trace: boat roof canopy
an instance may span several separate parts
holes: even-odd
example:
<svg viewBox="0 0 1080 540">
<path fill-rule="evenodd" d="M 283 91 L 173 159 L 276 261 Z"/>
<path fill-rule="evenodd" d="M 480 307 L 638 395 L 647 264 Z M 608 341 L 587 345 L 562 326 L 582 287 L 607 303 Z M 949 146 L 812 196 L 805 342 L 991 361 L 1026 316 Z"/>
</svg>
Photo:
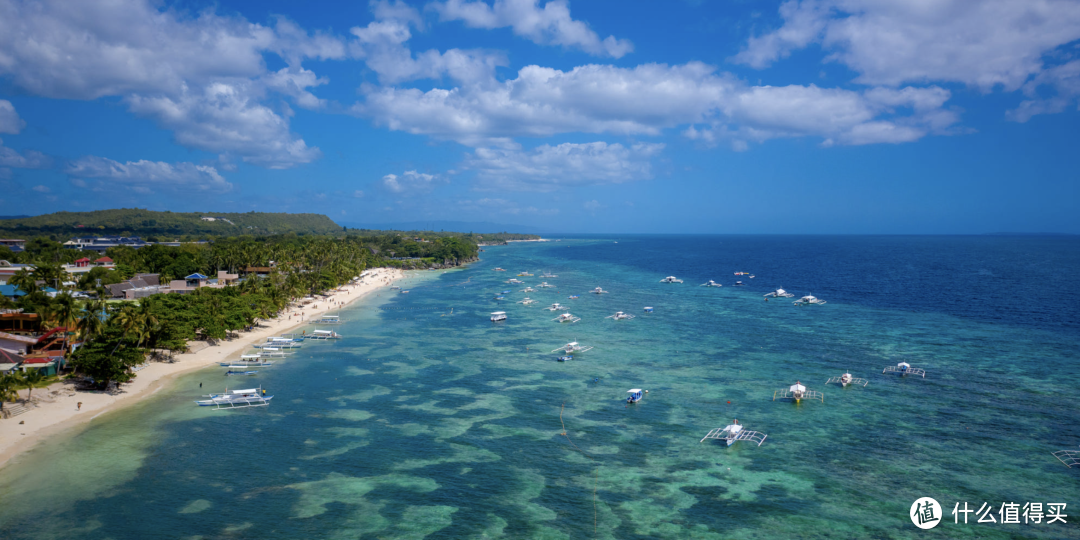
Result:
<svg viewBox="0 0 1080 540">
<path fill-rule="evenodd" d="M 640 389 L 631 389 L 626 392 L 631 393 L 639 393 L 643 391 Z"/>
</svg>

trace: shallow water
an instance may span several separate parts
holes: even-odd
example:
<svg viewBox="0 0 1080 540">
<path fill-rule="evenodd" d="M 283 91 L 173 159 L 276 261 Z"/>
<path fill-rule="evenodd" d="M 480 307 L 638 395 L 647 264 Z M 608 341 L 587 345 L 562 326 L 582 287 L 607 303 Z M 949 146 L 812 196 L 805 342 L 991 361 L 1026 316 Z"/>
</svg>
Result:
<svg viewBox="0 0 1080 540">
<path fill-rule="evenodd" d="M 144 403 L 102 416 L 81 432 L 58 437 L 0 470 L 0 538 L 470 538 L 961 538 L 1080 537 L 1080 470 L 1065 469 L 1049 452 L 1080 445 L 1080 415 L 1070 393 L 1075 386 L 1080 332 L 1080 241 L 1069 238 L 934 237 L 652 237 L 638 236 L 485 247 L 484 260 L 464 270 L 428 273 L 404 295 L 386 293 L 343 311 L 345 340 L 305 344 L 298 354 L 241 382 L 213 368 L 189 375 Z M 1067 502 L 1068 524 L 953 524 L 954 502 L 1000 506 L 1002 502 Z M 193 399 L 225 385 L 262 386 L 275 395 L 271 407 L 234 412 L 194 407 Z M 769 435 L 764 444 L 698 442 L 710 430 L 733 420 Z M 918 531 L 907 516 L 912 501 L 931 495 L 945 508 L 946 522 L 929 531 Z M 778 286 L 827 299 L 826 306 L 795 308 L 789 300 L 762 301 L 762 294 Z M 772 395 L 798 380 L 825 395 L 824 402 L 774 403 Z M 525 284 L 548 280 L 559 287 L 528 294 L 539 304 L 517 305 L 521 287 L 502 283 L 523 269 L 535 273 Z M 882 369 L 903 360 L 927 370 L 927 378 L 882 376 Z M 570 340 L 597 347 L 561 364 L 550 351 Z M 846 371 L 870 381 L 866 388 L 825 387 L 825 380 Z M 544 307 L 560 301 L 583 321 L 560 325 Z M 650 390 L 642 402 L 627 407 L 624 400 L 629 387 Z M 486 317 L 494 310 L 507 310 L 510 320 L 493 325 Z M 625 322 L 603 318 L 619 309 L 638 316 Z M 657 283 L 671 273 L 686 280 L 682 285 Z M 697 287 L 711 278 L 723 288 Z M 508 288 L 507 302 L 491 299 Z M 598 285 L 611 294 L 587 294 Z M 560 275 L 541 279 L 543 269 Z"/>
</svg>

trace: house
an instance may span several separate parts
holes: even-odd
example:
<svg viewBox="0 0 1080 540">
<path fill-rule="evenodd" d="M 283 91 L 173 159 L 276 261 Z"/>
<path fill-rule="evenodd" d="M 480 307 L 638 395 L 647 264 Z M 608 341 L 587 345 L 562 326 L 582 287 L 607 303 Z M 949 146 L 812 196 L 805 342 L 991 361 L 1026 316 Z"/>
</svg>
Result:
<svg viewBox="0 0 1080 540">
<path fill-rule="evenodd" d="M 110 267 L 114 267 L 115 265 L 113 260 L 107 256 L 103 256 L 93 261 L 95 266 Z"/>
<path fill-rule="evenodd" d="M 21 239 L 0 239 L 0 246 L 4 246 L 10 248 L 13 252 L 17 253 L 25 251 L 25 245 L 26 241 Z"/>
<path fill-rule="evenodd" d="M 6 284 L 11 277 L 21 270 L 34 271 L 34 265 L 24 264 L 19 264 L 11 263 L 5 260 L 0 260 L 0 283 Z"/>
<path fill-rule="evenodd" d="M 88 258 L 84 257 L 74 261 L 74 268 L 82 268 L 89 267 L 92 261 Z"/>
<path fill-rule="evenodd" d="M 226 271 L 219 271 L 216 278 L 212 279 L 204 275 L 197 273 L 189 275 L 182 280 L 172 280 L 169 285 L 168 290 L 163 292 L 186 293 L 205 287 L 220 288 L 233 285 L 240 277 L 236 274 L 230 274 Z"/>
<path fill-rule="evenodd" d="M 136 274 L 134 277 L 118 284 L 107 285 L 106 287 L 110 292 L 111 298 L 118 298 L 127 300 L 131 300 L 162 293 L 171 292 L 168 288 L 160 287 L 159 274 Z"/>
<path fill-rule="evenodd" d="M 0 295 L 13 299 L 27 295 L 27 293 L 15 285 L 0 285 Z M 51 287 L 41 287 L 39 290 L 54 297 L 58 290 Z"/>
<path fill-rule="evenodd" d="M 70 264 L 62 265 L 63 269 L 70 274 L 77 276 L 90 272 L 94 268 L 100 267 L 108 269 L 114 269 L 115 265 L 112 259 L 108 257 L 101 257 L 93 261 L 87 257 L 83 257 Z"/>
<path fill-rule="evenodd" d="M 22 309 L 7 309 L 5 310 L 0 310 L 0 332 L 22 335 L 36 334 L 41 332 L 41 319 L 39 315 L 35 313 L 24 313 Z"/>
<path fill-rule="evenodd" d="M 27 336 L 12 334 L 4 332 L 0 332 L 0 349 L 10 351 L 19 354 L 28 354 L 33 350 L 33 346 L 37 344 L 38 340 L 36 337 Z"/>
<path fill-rule="evenodd" d="M 5 349 L 0 349 L 0 375 L 6 375 L 15 371 L 23 363 L 25 359 L 21 356 Z"/>
<path fill-rule="evenodd" d="M 113 247 L 124 246 L 135 248 L 139 248 L 144 247 L 150 244 L 137 237 L 105 236 L 107 237 L 85 237 L 75 238 L 63 244 L 65 248 L 70 249 L 93 251 L 103 253 L 108 249 Z"/>
</svg>

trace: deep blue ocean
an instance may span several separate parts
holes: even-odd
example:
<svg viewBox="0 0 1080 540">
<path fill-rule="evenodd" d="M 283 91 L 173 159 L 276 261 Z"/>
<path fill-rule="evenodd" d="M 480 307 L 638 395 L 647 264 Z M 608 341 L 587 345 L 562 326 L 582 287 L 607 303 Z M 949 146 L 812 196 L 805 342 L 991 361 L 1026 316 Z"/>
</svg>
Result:
<svg viewBox="0 0 1080 540">
<path fill-rule="evenodd" d="M 0 539 L 312 538 L 1080 538 L 1080 469 L 1067 469 L 1051 452 L 1080 448 L 1080 237 L 1017 236 L 592 236 L 485 248 L 481 262 L 451 272 L 411 272 L 403 294 L 388 289 L 343 310 L 342 341 L 306 343 L 299 353 L 245 381 L 276 395 L 270 407 L 216 412 L 193 405 L 202 393 L 238 384 L 215 366 L 180 378 L 175 385 L 136 405 L 98 417 L 84 429 L 58 436 L 0 468 Z M 1065 523 L 1002 523 L 1005 503 L 1064 503 Z M 699 440 L 735 420 L 768 436 L 762 445 Z M 908 516 L 913 502 L 924 495 L 939 500 L 944 515 L 938 527 L 920 531 Z M 764 301 L 763 294 L 777 288 L 826 300 L 826 305 L 795 307 L 790 298 Z M 774 393 L 800 381 L 824 400 L 773 401 Z M 572 340 L 595 348 L 563 363 L 550 351 Z M 870 382 L 864 387 L 825 385 L 826 380 L 847 371 Z M 926 378 L 881 374 L 901 361 L 926 370 Z M 559 301 L 581 322 L 560 325 L 546 306 Z M 641 403 L 624 403 L 630 388 L 650 390 Z M 953 517 L 954 504 L 984 513 Z M 618 310 L 636 315 L 632 320 L 605 319 Z M 507 311 L 506 322 L 491 323 L 489 312 Z M 519 292 L 544 280 L 556 287 Z M 671 274 L 685 281 L 679 285 L 658 282 Z M 710 279 L 724 287 L 700 287 Z M 588 294 L 597 285 L 610 293 Z"/>
</svg>

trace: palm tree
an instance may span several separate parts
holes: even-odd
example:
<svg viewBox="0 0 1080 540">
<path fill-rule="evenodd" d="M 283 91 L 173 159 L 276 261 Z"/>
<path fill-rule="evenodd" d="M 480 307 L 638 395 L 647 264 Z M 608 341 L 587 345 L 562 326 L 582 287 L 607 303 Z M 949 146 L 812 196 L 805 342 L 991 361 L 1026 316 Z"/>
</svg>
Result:
<svg viewBox="0 0 1080 540">
<path fill-rule="evenodd" d="M 63 294 L 57 296 L 52 304 L 52 315 L 58 326 L 64 327 L 64 350 L 66 355 L 68 344 L 68 337 L 78 319 L 78 313 L 77 304 L 74 298 L 69 294 Z"/>
<path fill-rule="evenodd" d="M 41 373 L 40 369 L 31 369 L 24 372 L 21 378 L 23 383 L 27 385 L 28 391 L 27 401 L 30 401 L 32 390 L 34 386 L 44 381 L 46 377 Z"/>
<path fill-rule="evenodd" d="M 38 290 L 35 277 L 28 271 L 24 269 L 21 269 L 14 274 L 8 283 L 16 286 L 25 293 L 30 294 Z"/>
<path fill-rule="evenodd" d="M 106 313 L 106 304 L 104 300 L 99 300 L 86 303 L 84 315 L 78 320 L 77 327 L 83 339 L 92 339 L 101 334 L 105 327 L 105 323 L 103 319 Z"/>
<path fill-rule="evenodd" d="M 12 401 L 18 398 L 16 388 L 19 384 L 19 380 L 16 376 L 9 374 L 2 374 L 0 377 L 0 414 L 3 410 L 3 401 Z"/>
</svg>

